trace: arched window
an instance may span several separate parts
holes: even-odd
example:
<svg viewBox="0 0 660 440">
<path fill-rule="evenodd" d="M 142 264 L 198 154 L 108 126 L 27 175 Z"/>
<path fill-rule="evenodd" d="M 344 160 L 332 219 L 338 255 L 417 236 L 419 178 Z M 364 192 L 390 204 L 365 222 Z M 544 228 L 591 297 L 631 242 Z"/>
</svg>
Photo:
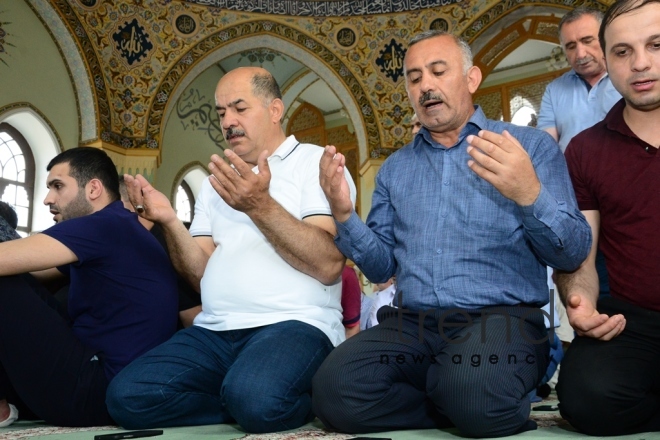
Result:
<svg viewBox="0 0 660 440">
<path fill-rule="evenodd" d="M 32 219 L 35 167 L 34 159 L 29 145 L 20 132 L 7 123 L 0 123 L 0 200 L 8 203 L 15 208 L 18 218 L 18 225 L 17 230 L 21 236 L 27 236 L 32 230 Z"/>
<path fill-rule="evenodd" d="M 202 164 L 196 161 L 188 164 L 181 169 L 175 178 L 172 186 L 170 199 L 177 212 L 177 217 L 184 222 L 192 222 L 194 217 L 195 194 L 199 194 L 204 181 L 208 178 L 209 174 Z"/>
<path fill-rule="evenodd" d="M 536 127 L 537 115 L 535 111 L 531 106 L 526 105 L 519 108 L 512 117 L 511 122 L 516 125 L 523 126 L 529 126 Z"/>
<path fill-rule="evenodd" d="M 178 187 L 175 202 L 177 217 L 184 222 L 192 222 L 194 214 L 194 197 L 189 185 L 183 179 Z"/>
</svg>

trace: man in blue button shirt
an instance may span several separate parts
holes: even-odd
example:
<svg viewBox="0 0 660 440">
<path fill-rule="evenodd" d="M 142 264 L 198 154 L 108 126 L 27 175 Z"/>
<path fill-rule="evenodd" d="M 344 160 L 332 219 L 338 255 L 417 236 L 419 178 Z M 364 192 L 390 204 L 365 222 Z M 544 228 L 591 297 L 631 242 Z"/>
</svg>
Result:
<svg viewBox="0 0 660 440">
<path fill-rule="evenodd" d="M 505 436 L 535 428 L 535 423 L 528 420 L 530 406 L 527 394 L 535 387 L 547 368 L 548 338 L 539 307 L 547 303 L 546 265 L 573 270 L 587 257 L 591 242 L 590 228 L 577 207 L 562 151 L 546 132 L 488 119 L 471 100 L 481 81 L 481 71 L 473 65 L 469 45 L 450 34 L 430 30 L 412 39 L 404 61 L 407 91 L 414 110 L 423 126 L 412 142 L 389 157 L 377 175 L 371 210 L 365 226 L 350 204 L 348 185 L 342 175 L 346 159 L 329 145 L 321 161 L 321 181 L 337 225 L 336 245 L 375 283 L 397 275 L 397 309 L 383 307 L 378 314 L 379 325 L 361 333 L 334 349 L 314 377 L 313 402 L 315 412 L 329 428 L 353 433 L 455 426 L 465 435 L 475 437 Z"/>
<path fill-rule="evenodd" d="M 564 151 L 572 138 L 582 131 L 601 121 L 616 102 L 621 99 L 621 95 L 613 86 L 607 73 L 603 53 L 598 40 L 598 33 L 603 13 L 597 10 L 580 7 L 565 14 L 558 26 L 559 38 L 571 70 L 551 82 L 547 87 L 543 96 L 537 127 L 550 133 Z"/>
</svg>

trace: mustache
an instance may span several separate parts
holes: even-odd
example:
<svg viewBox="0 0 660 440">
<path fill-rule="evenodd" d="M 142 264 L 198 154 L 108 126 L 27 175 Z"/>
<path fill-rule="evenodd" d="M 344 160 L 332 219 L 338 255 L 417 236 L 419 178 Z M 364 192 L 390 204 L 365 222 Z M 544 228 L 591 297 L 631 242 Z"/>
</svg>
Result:
<svg viewBox="0 0 660 440">
<path fill-rule="evenodd" d="M 246 135 L 244 131 L 240 129 L 232 127 L 231 127 L 226 130 L 225 136 L 225 140 L 235 136 L 241 136 Z"/>
<path fill-rule="evenodd" d="M 444 101 L 443 97 L 441 95 L 430 92 L 424 92 L 419 98 L 419 104 L 422 105 L 431 100 L 440 101 Z"/>
<path fill-rule="evenodd" d="M 581 65 L 582 65 L 594 60 L 594 58 L 590 56 L 586 57 L 580 58 L 576 60 L 576 64 Z"/>
</svg>

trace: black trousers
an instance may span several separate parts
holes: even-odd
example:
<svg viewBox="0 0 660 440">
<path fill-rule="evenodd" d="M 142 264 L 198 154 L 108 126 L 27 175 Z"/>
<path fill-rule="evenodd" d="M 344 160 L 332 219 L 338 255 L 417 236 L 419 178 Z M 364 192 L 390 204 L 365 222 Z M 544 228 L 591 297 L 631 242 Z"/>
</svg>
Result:
<svg viewBox="0 0 660 440">
<path fill-rule="evenodd" d="M 548 365 L 549 342 L 540 309 L 517 307 L 502 307 L 471 312 L 459 311 L 435 311 L 421 313 L 385 307 L 378 312 L 379 325 L 360 333 L 338 346 L 325 360 L 313 380 L 313 410 L 328 428 L 348 433 L 361 433 L 405 429 L 443 428 L 455 426 L 465 435 L 475 437 L 492 437 L 509 435 L 535 428 L 535 423 L 528 420 L 530 409 L 528 393 L 536 387 Z"/>
<path fill-rule="evenodd" d="M 598 301 L 598 312 L 610 315 L 623 314 L 626 319 L 626 327 L 620 335 L 609 341 L 601 341 L 586 337 L 576 337 L 563 359 L 557 388 L 561 414 L 577 429 L 587 434 L 600 436 L 633 434 L 643 432 L 660 431 L 660 312 L 651 311 L 613 298 L 604 298 Z"/>
<path fill-rule="evenodd" d="M 105 407 L 105 394 L 108 383 L 104 371 L 101 354 L 85 346 L 75 337 L 67 319 L 52 296 L 29 275 L 0 277 L 0 399 L 6 398 L 21 409 L 27 407 L 34 415 L 50 424 L 65 426 L 89 426 L 114 424 Z"/>
</svg>

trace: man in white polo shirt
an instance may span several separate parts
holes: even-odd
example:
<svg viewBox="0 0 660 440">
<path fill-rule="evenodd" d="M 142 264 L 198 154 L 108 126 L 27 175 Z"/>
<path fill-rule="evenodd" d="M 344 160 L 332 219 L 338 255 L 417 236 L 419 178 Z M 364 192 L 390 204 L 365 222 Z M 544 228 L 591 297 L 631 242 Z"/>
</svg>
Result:
<svg viewBox="0 0 660 440">
<path fill-rule="evenodd" d="M 341 274 L 345 260 L 332 241 L 336 230 L 328 203 L 319 184 L 319 163 L 323 148 L 298 142 L 294 136 L 286 137 L 280 123 L 285 111 L 279 88 L 271 74 L 262 68 L 240 68 L 227 73 L 219 82 L 215 94 L 217 111 L 229 149 L 224 151 L 229 164 L 214 154 L 209 165 L 212 176 L 206 180 L 196 202 L 194 219 L 189 233 L 177 218 L 167 198 L 150 186 L 142 176 L 126 177 L 131 201 L 142 216 L 162 225 L 175 268 L 194 286 L 200 287 L 203 311 L 195 318 L 193 326 L 176 334 L 171 340 L 146 354 L 123 371 L 112 383 L 107 398 L 108 409 L 116 422 L 129 429 L 236 422 L 249 432 L 271 432 L 296 428 L 311 420 L 311 378 L 329 352 L 344 339 L 341 309 Z"/>
</svg>

